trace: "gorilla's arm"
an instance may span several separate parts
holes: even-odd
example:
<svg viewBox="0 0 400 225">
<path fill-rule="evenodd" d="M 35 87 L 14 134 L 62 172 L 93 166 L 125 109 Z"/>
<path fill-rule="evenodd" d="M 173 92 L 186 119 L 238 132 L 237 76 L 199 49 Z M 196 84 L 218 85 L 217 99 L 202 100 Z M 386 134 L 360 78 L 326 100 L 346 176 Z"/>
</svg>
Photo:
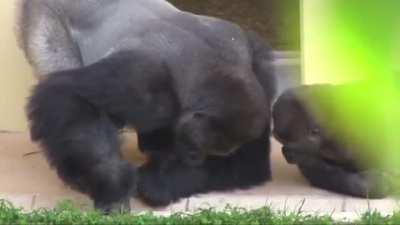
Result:
<svg viewBox="0 0 400 225">
<path fill-rule="evenodd" d="M 139 179 L 138 186 L 138 196 L 148 204 L 155 207 L 164 206 L 177 201 L 182 198 L 188 197 L 194 194 L 208 191 L 210 189 L 206 189 L 206 181 L 208 178 L 206 171 L 203 166 L 189 166 L 180 159 L 174 154 L 172 149 L 163 148 L 149 156 L 149 160 L 142 166 L 138 170 Z"/>
<path fill-rule="evenodd" d="M 62 12 L 51 5 L 52 1 L 34 0 L 20 0 L 19 12 L 17 37 L 22 48 L 29 62 L 34 68 L 36 75 L 43 76 L 53 72 L 81 67 L 83 65 L 78 45 L 72 40 L 71 31 L 66 24 L 67 20 L 61 16 Z"/>
<path fill-rule="evenodd" d="M 70 186 L 89 195 L 94 201 L 96 208 L 108 212 L 121 205 L 129 209 L 129 198 L 134 195 L 136 184 L 136 169 L 121 158 L 118 130 L 114 124 L 107 115 L 95 110 L 84 102 L 76 100 L 61 89 L 54 91 L 43 81 L 30 101 L 28 115 L 31 122 L 31 133 L 33 140 L 39 141 L 50 163 L 56 170 L 60 178 Z"/>
<path fill-rule="evenodd" d="M 306 97 L 321 96 L 325 99 L 329 99 L 329 93 L 332 89 L 331 85 L 321 84 L 323 85 L 312 85 L 299 87 L 285 91 L 278 99 L 274 106 L 273 114 L 274 120 L 274 131 L 275 137 L 283 144 L 282 152 L 288 163 L 297 164 L 301 172 L 310 183 L 315 186 L 324 189 L 340 193 L 359 197 L 380 198 L 388 194 L 390 189 L 390 185 L 385 174 L 369 167 L 365 168 L 360 168 L 359 158 L 352 154 L 352 151 L 340 145 L 341 141 L 327 132 L 324 127 L 307 108 L 304 99 Z M 317 105 L 322 107 L 321 102 L 316 102 Z"/>
<path fill-rule="evenodd" d="M 236 151 L 228 156 L 209 156 L 202 165 L 196 166 L 188 166 L 175 152 L 170 143 L 163 141 L 155 143 L 155 141 L 162 139 L 162 135 L 171 136 L 172 132 L 168 134 L 168 129 L 163 129 L 156 132 L 139 135 L 139 144 L 150 153 L 148 162 L 139 169 L 138 195 L 149 204 L 155 206 L 163 206 L 193 194 L 219 190 L 223 191 L 241 188 L 248 188 L 252 186 L 260 184 L 271 179 L 270 160 L 270 149 L 269 132 L 265 132 L 261 137 L 244 144 Z"/>
<path fill-rule="evenodd" d="M 340 166 L 333 165 L 319 158 L 308 155 L 307 156 L 298 154 L 296 160 L 296 161 L 301 172 L 308 180 L 311 184 L 317 187 L 336 192 L 353 196 L 367 198 L 382 198 L 387 195 L 390 187 L 388 185 L 383 174 L 373 170 L 369 170 L 361 172 L 350 171 Z"/>
<path fill-rule="evenodd" d="M 216 190 L 225 191 L 235 189 L 245 189 L 262 183 L 271 180 L 270 155 L 270 139 L 266 132 L 263 136 L 244 144 L 235 152 L 231 155 L 226 157 L 211 156 L 206 160 L 204 168 L 206 169 L 208 174 L 207 183 L 207 190 Z"/>
<path fill-rule="evenodd" d="M 96 207 L 108 211 L 117 203 L 126 203 L 136 188 L 136 168 L 121 158 L 118 134 L 121 122 L 145 132 L 165 126 L 175 114 L 174 100 L 171 95 L 168 83 L 164 83 L 166 75 L 163 70 L 145 56 L 131 52 L 126 52 L 115 55 L 90 66 L 77 69 L 59 72 L 51 75 L 36 86 L 29 101 L 27 109 L 28 117 L 31 123 L 30 131 L 33 140 L 40 142 L 51 164 L 57 171 L 60 177 L 68 184 L 87 194 L 94 200 Z"/>
</svg>

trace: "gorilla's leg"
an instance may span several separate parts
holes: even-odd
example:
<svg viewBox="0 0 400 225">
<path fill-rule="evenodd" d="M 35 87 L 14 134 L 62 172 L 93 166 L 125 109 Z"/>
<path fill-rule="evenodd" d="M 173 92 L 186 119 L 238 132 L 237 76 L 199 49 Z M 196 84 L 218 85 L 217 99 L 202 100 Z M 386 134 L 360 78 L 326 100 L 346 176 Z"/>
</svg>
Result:
<svg viewBox="0 0 400 225">
<path fill-rule="evenodd" d="M 227 157 L 209 157 L 205 164 L 205 168 L 208 174 L 206 191 L 217 190 L 228 190 L 238 188 L 242 189 L 251 187 L 251 186 L 260 184 L 271 179 L 270 158 L 270 141 L 268 135 L 264 135 L 263 137 L 242 145 L 238 151 Z"/>
<path fill-rule="evenodd" d="M 106 212 L 117 209 L 122 206 L 124 210 L 129 209 L 129 197 L 134 195 L 136 179 L 136 172 L 134 167 L 121 159 L 119 149 L 118 130 L 107 116 L 103 115 L 96 117 L 84 117 L 77 119 L 64 130 L 56 135 L 51 135 L 41 140 L 41 144 L 45 147 L 46 152 L 51 165 L 55 167 L 59 176 L 68 184 L 77 189 L 89 195 L 94 201 L 95 207 Z"/>
<path fill-rule="evenodd" d="M 79 48 L 72 38 L 72 35 L 67 27 L 66 20 L 62 18 L 61 13 L 59 10 L 52 8 L 50 1 L 36 0 L 21 0 L 19 20 L 18 23 L 19 28 L 17 34 L 20 45 L 23 49 L 29 62 L 35 70 L 36 75 L 44 76 L 45 75 L 52 72 L 76 68 L 82 66 L 82 62 Z"/>
<path fill-rule="evenodd" d="M 353 196 L 367 198 L 383 198 L 389 193 L 390 188 L 383 174 L 373 170 L 361 172 L 349 171 L 342 167 L 333 165 L 325 161 L 315 157 L 309 157 L 296 161 L 299 162 L 303 162 L 298 165 L 301 172 L 313 186 L 332 191 Z"/>
</svg>

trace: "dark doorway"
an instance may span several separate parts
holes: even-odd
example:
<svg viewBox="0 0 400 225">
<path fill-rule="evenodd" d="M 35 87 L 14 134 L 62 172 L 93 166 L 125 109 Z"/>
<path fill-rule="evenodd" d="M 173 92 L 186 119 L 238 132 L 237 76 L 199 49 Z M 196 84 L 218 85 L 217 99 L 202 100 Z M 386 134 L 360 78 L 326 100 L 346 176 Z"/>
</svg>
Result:
<svg viewBox="0 0 400 225">
<path fill-rule="evenodd" d="M 178 8 L 198 14 L 201 14 L 213 16 L 229 20 L 238 24 L 247 29 L 251 29 L 257 32 L 267 40 L 275 50 L 300 50 L 300 0 L 168 0 Z"/>
</svg>

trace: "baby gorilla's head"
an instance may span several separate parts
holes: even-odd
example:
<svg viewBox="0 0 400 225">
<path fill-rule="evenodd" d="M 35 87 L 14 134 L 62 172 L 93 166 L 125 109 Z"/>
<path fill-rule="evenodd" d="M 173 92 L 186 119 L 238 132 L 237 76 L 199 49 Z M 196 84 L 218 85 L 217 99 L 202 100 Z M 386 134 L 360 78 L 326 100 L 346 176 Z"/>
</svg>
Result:
<svg viewBox="0 0 400 225">
<path fill-rule="evenodd" d="M 282 150 L 285 157 L 288 162 L 293 164 L 304 163 L 308 157 L 318 157 L 332 162 L 336 164 L 347 164 L 353 160 L 351 152 L 345 149 L 326 127 L 327 120 L 326 112 L 329 112 L 329 95 L 333 87 L 332 85 L 309 85 L 291 89 L 283 93 L 278 99 L 274 105 L 273 110 L 273 120 L 274 128 L 273 133 L 276 139 L 283 145 Z M 325 116 L 320 115 L 325 114 Z"/>
<path fill-rule="evenodd" d="M 176 128 L 175 145 L 175 150 L 180 157 L 186 164 L 194 166 L 200 165 L 205 159 L 209 155 L 223 156 L 228 155 L 238 149 L 241 143 L 241 139 L 232 137 L 223 125 L 219 124 L 216 120 L 205 114 L 201 113 L 188 113 L 180 119 Z"/>
</svg>

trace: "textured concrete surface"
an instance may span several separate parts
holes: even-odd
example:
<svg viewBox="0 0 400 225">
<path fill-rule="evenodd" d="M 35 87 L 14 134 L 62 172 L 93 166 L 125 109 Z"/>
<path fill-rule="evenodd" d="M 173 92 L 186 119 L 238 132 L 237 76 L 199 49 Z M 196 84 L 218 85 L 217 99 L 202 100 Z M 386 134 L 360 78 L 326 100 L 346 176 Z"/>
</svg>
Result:
<svg viewBox="0 0 400 225">
<path fill-rule="evenodd" d="M 395 199 L 371 200 L 352 198 L 311 187 L 303 178 L 295 167 L 286 163 L 281 154 L 279 144 L 273 140 L 272 149 L 272 157 L 273 181 L 247 190 L 240 190 L 232 192 L 217 192 L 200 195 L 196 195 L 164 208 L 151 209 L 136 199 L 131 200 L 133 211 L 138 212 L 151 210 L 158 214 L 165 215 L 179 211 L 193 211 L 203 208 L 213 207 L 217 209 L 223 209 L 228 205 L 252 209 L 264 206 L 269 206 L 278 211 L 300 211 L 306 213 L 332 214 L 336 218 L 342 219 L 344 218 L 351 219 L 370 209 L 376 209 L 383 213 L 391 213 L 394 209 L 398 209 L 398 203 Z M 59 201 L 67 199 L 72 200 L 84 209 L 88 209 L 92 207 L 91 203 L 87 197 L 68 188 L 58 179 L 54 171 L 50 169 L 37 145 L 30 142 L 28 133 L 0 133 L 0 198 L 9 200 L 17 206 L 22 207 L 27 211 L 40 208 L 53 208 Z M 125 133 L 124 156 L 131 161 L 143 161 L 143 157 L 137 151 L 135 133 Z"/>
</svg>

